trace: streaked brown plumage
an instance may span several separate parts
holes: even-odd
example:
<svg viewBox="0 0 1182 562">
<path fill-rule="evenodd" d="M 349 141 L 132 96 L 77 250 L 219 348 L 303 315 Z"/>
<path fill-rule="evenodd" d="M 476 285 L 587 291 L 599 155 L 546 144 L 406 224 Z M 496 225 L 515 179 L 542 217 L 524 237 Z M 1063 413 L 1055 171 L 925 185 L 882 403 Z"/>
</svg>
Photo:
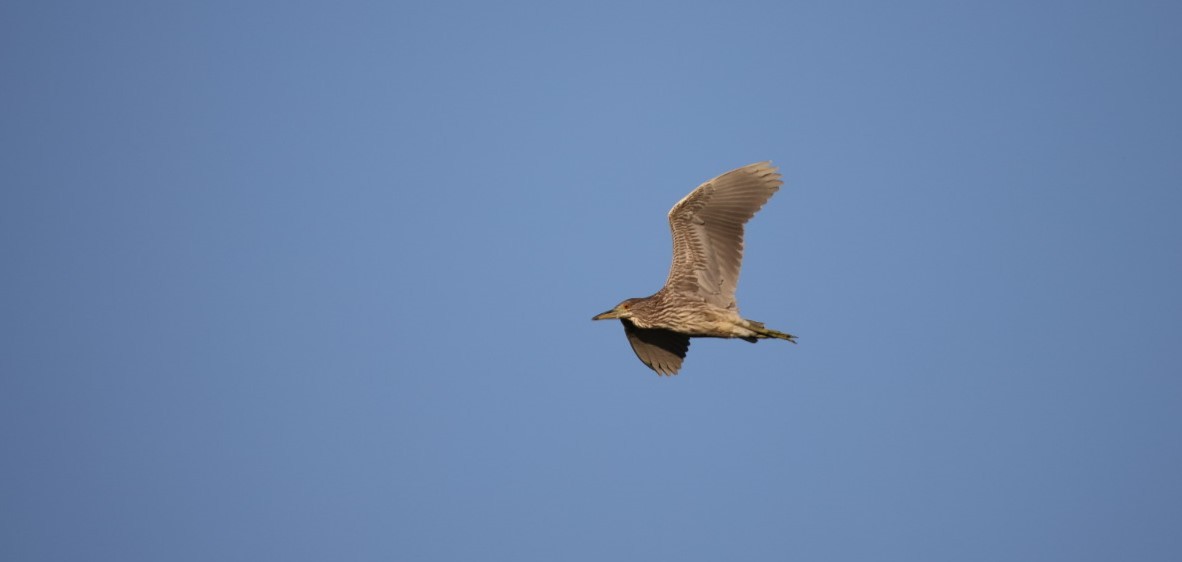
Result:
<svg viewBox="0 0 1182 562">
<path fill-rule="evenodd" d="M 629 342 L 639 359 L 659 374 L 672 375 L 677 373 L 688 350 L 690 337 L 740 338 L 753 343 L 759 339 L 776 338 L 795 342 L 795 336 L 766 328 L 762 323 L 740 317 L 734 295 L 741 267 L 744 226 L 778 189 L 782 182 L 776 168 L 767 161 L 738 168 L 703 183 L 674 206 L 668 216 L 674 244 L 672 265 L 665 286 L 651 297 L 626 299 L 611 310 L 595 316 L 593 320 L 617 318 L 623 323 Z"/>
</svg>

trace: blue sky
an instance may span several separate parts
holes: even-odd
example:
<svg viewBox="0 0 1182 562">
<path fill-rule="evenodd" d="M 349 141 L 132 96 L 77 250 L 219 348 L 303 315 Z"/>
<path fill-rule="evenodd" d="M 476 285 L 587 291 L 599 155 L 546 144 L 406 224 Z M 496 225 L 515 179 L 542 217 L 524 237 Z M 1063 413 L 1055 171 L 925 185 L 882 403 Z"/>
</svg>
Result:
<svg viewBox="0 0 1182 562">
<path fill-rule="evenodd" d="M 0 331 L 0 558 L 7 560 L 1142 560 L 1178 560 L 1182 549 L 1182 146 L 1182 9 L 1169 2 L 489 3 L 6 3 L 0 9 L 0 257 Z M 698 183 L 736 166 L 771 159 L 787 183 L 750 225 L 739 299 L 744 315 L 800 337 L 800 343 L 696 340 L 679 377 L 659 378 L 635 359 L 618 324 L 589 321 L 624 298 L 651 294 L 663 283 L 671 250 L 664 213 Z"/>
</svg>

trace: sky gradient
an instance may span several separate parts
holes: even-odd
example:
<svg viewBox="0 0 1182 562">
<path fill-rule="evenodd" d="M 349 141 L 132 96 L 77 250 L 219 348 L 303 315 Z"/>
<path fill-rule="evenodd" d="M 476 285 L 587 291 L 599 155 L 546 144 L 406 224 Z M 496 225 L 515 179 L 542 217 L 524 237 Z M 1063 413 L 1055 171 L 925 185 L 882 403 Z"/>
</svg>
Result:
<svg viewBox="0 0 1182 562">
<path fill-rule="evenodd" d="M 1182 7 L 1168 2 L 316 3 L 76 3 L 12 1 L 0 6 L 0 337 L 0 559 L 16 561 L 500 560 L 1173 561 L 1182 556 L 1182 77 Z M 653 294 L 664 281 L 672 249 L 664 213 L 699 183 L 732 168 L 766 159 L 778 164 L 786 184 L 749 225 L 739 300 L 744 316 L 799 336 L 799 343 L 695 340 L 679 376 L 659 378 L 633 357 L 618 323 L 589 321 L 625 298 Z"/>
</svg>

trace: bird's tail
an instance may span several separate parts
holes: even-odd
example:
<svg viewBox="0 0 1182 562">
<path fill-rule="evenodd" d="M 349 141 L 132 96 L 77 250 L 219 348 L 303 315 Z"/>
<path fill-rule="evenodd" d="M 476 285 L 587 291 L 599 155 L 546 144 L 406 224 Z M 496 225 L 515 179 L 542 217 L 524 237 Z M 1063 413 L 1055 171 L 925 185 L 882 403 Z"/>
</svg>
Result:
<svg viewBox="0 0 1182 562">
<path fill-rule="evenodd" d="M 756 336 L 747 340 L 753 342 L 757 339 L 764 339 L 773 338 L 786 340 L 792 343 L 796 344 L 796 336 L 789 334 L 766 328 L 763 323 L 754 321 L 746 320 L 749 324 L 748 328 L 756 333 Z"/>
</svg>

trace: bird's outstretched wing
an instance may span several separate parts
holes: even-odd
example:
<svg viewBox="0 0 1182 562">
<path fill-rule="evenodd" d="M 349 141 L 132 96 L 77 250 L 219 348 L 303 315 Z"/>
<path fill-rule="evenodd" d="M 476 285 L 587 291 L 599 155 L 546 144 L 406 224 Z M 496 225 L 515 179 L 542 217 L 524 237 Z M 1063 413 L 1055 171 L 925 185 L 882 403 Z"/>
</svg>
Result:
<svg viewBox="0 0 1182 562">
<path fill-rule="evenodd" d="M 674 244 L 673 259 L 665 290 L 698 295 L 707 302 L 721 307 L 736 308 L 734 296 L 742 261 L 744 225 L 783 184 L 778 170 L 767 161 L 748 165 L 723 174 L 702 184 L 675 205 L 668 214 Z"/>
<path fill-rule="evenodd" d="M 637 356 L 642 362 L 661 375 L 673 375 L 677 373 L 688 350 L 690 343 L 688 336 L 664 329 L 652 329 L 638 328 L 626 320 L 622 320 L 628 340 Z"/>
</svg>

